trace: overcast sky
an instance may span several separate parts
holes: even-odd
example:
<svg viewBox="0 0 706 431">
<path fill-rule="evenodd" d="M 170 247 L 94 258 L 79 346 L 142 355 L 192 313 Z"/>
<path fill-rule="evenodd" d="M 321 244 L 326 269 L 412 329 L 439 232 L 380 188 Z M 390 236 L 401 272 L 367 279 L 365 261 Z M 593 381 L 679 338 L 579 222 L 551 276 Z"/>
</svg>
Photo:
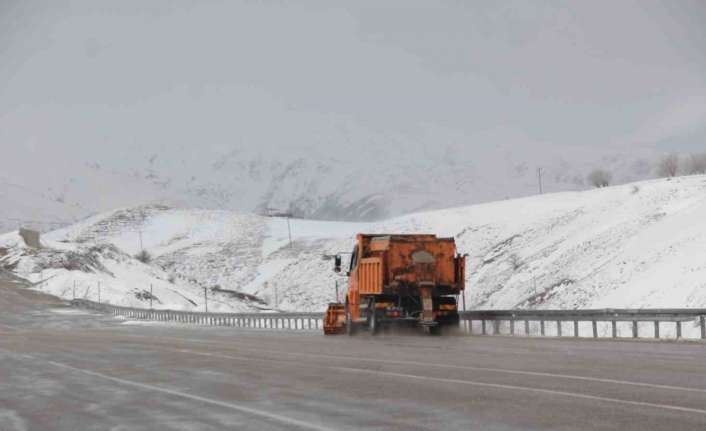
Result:
<svg viewBox="0 0 706 431">
<path fill-rule="evenodd" d="M 447 1 L 174 1 L 124 1 L 0 0 L 0 167 L 12 170 L 29 154 L 50 154 L 53 164 L 73 157 L 130 164 L 132 153 L 170 149 L 203 158 L 238 147 L 262 152 L 283 147 L 296 151 L 344 152 L 357 146 L 384 145 L 403 151 L 406 146 L 435 146 L 441 143 L 477 150 L 498 145 L 510 146 L 529 154 L 557 151 L 585 153 L 645 148 L 706 150 L 706 1 L 577 1 L 573 2 Z"/>
</svg>

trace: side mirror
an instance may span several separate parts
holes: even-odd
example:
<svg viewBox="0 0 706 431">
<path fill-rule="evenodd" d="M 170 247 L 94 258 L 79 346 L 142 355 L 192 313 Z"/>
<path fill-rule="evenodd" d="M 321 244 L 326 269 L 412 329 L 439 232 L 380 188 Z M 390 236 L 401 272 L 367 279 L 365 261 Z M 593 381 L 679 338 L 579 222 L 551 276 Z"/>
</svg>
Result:
<svg viewBox="0 0 706 431">
<path fill-rule="evenodd" d="M 336 273 L 340 273 L 341 269 L 341 257 L 340 255 L 336 255 L 334 258 L 334 270 Z"/>
</svg>

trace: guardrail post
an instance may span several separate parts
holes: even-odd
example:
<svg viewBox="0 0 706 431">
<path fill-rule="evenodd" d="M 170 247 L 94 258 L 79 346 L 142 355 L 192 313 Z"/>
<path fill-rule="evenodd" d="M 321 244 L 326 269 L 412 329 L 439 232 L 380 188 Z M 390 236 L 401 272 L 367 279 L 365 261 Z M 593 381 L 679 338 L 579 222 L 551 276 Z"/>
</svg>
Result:
<svg viewBox="0 0 706 431">
<path fill-rule="evenodd" d="M 544 320 L 540 320 L 540 334 L 541 336 L 545 336 L 545 322 Z"/>
<path fill-rule="evenodd" d="M 528 336 L 530 332 L 529 329 L 529 320 L 525 320 L 524 323 L 525 335 Z"/>
<path fill-rule="evenodd" d="M 514 317 L 510 319 L 510 335 L 513 336 L 515 335 L 515 321 Z"/>
<path fill-rule="evenodd" d="M 633 320 L 632 325 L 633 338 L 638 338 L 638 322 Z"/>
<path fill-rule="evenodd" d="M 487 335 L 486 326 L 486 322 L 484 318 L 482 321 L 481 319 L 482 329 L 482 335 Z"/>
<path fill-rule="evenodd" d="M 612 338 L 617 338 L 617 322 L 614 320 L 611 321 L 612 327 Z"/>
<path fill-rule="evenodd" d="M 500 320 L 494 320 L 493 323 L 493 335 L 499 335 L 500 333 Z"/>
<path fill-rule="evenodd" d="M 574 337 L 579 337 L 579 322 L 576 320 L 574 320 Z"/>
<path fill-rule="evenodd" d="M 656 339 L 658 339 L 660 338 L 660 334 L 659 321 L 654 321 L 654 335 Z"/>
<path fill-rule="evenodd" d="M 682 323 L 681 321 L 677 321 L 676 324 L 676 338 L 678 339 L 682 338 Z"/>
<path fill-rule="evenodd" d="M 700 316 L 700 323 L 701 335 L 701 339 L 706 339 L 706 317 L 704 316 Z"/>
<path fill-rule="evenodd" d="M 558 320 L 556 321 L 557 329 L 557 333 L 558 337 L 562 337 L 562 321 Z"/>
</svg>

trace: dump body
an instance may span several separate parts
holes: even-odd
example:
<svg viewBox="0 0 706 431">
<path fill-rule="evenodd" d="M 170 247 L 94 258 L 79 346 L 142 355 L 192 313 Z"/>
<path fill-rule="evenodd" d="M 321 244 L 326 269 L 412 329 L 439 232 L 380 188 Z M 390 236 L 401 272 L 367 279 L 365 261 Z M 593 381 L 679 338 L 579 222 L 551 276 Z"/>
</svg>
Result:
<svg viewBox="0 0 706 431">
<path fill-rule="evenodd" d="M 384 324 L 396 320 L 418 323 L 426 327 L 433 328 L 438 326 L 458 324 L 457 297 L 465 287 L 465 257 L 457 253 L 454 238 L 438 238 L 434 235 L 423 234 L 407 235 L 392 234 L 388 235 L 376 235 L 359 234 L 350 260 L 348 289 L 345 304 L 341 313 L 345 313 L 345 323 L 349 332 L 356 326 L 369 326 L 373 332 L 378 328 L 378 323 Z M 329 312 L 336 312 L 330 307 Z"/>
</svg>

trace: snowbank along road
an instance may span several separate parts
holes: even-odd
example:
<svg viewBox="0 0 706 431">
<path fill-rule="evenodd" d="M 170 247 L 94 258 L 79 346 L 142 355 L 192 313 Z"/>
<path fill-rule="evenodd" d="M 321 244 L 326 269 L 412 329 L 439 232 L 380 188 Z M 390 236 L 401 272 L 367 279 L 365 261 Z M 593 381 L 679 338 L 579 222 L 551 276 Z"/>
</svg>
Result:
<svg viewBox="0 0 706 431">
<path fill-rule="evenodd" d="M 319 334 L 237 330 L 232 328 L 195 328 L 172 325 L 137 325 L 94 314 L 84 314 L 65 307 L 61 301 L 0 281 L 0 429 L 4 430 L 210 430 L 233 429 L 396 430 L 455 429 L 502 430 L 552 429 L 573 430 L 702 430 L 706 425 L 706 347 L 702 344 L 465 337 L 433 338 L 409 335 L 375 337 L 325 337 Z"/>
</svg>

